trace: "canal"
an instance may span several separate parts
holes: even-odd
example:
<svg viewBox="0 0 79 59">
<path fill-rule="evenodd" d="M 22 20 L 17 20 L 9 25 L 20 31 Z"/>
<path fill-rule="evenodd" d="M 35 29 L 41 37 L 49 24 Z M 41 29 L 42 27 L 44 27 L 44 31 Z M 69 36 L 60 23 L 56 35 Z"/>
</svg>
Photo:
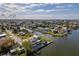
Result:
<svg viewBox="0 0 79 59">
<path fill-rule="evenodd" d="M 54 42 L 40 50 L 40 52 L 39 56 L 79 56 L 79 29 L 75 30 L 73 30 L 70 35 L 69 33 L 67 36 L 59 38 L 54 37 L 54 39 L 53 37 Z"/>
</svg>

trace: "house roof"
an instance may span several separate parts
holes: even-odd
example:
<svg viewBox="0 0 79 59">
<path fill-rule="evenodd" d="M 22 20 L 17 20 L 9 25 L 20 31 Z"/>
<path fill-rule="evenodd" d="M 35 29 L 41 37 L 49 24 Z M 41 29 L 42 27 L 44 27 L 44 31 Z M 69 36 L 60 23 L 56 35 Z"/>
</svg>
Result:
<svg viewBox="0 0 79 59">
<path fill-rule="evenodd" d="M 6 37 L 4 40 L 0 40 L 0 46 L 4 47 L 8 47 L 14 44 L 14 41 L 10 39 L 6 39 Z"/>
<path fill-rule="evenodd" d="M 7 35 L 5 34 L 1 34 L 0 32 L 0 37 L 3 36 Z"/>
</svg>

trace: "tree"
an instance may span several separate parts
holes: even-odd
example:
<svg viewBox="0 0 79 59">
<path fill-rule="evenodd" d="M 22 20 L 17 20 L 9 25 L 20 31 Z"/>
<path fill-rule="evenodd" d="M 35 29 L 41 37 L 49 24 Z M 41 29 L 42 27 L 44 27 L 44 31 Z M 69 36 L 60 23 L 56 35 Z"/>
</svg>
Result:
<svg viewBox="0 0 79 59">
<path fill-rule="evenodd" d="M 13 31 L 13 33 L 17 33 L 17 29 L 14 28 Z"/>
<path fill-rule="evenodd" d="M 6 31 L 5 30 L 4 26 L 1 26 L 1 27 L 2 32 Z"/>
<path fill-rule="evenodd" d="M 26 55 L 30 55 L 32 51 L 32 44 L 28 41 L 23 42 L 22 44 L 25 49 L 25 53 Z"/>
</svg>

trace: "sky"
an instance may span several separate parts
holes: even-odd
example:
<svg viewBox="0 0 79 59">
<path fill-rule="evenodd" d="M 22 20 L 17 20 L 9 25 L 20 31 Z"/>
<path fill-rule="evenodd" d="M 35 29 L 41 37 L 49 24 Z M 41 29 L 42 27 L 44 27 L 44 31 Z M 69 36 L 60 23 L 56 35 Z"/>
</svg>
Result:
<svg viewBox="0 0 79 59">
<path fill-rule="evenodd" d="M 79 19 L 79 4 L 77 3 L 0 3 L 0 19 Z"/>
</svg>

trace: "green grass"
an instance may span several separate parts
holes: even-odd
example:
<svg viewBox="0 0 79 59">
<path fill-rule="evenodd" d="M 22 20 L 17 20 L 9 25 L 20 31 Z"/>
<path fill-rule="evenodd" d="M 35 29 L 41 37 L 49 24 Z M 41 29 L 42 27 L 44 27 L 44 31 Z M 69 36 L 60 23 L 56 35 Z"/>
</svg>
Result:
<svg viewBox="0 0 79 59">
<path fill-rule="evenodd" d="M 62 37 L 66 35 L 65 33 L 63 34 L 53 34 L 53 36 L 58 37 Z"/>
<path fill-rule="evenodd" d="M 54 39 L 50 39 L 44 36 L 40 36 L 42 37 L 39 37 L 42 42 L 46 42 L 44 41 L 48 42 L 52 42 L 53 40 Z"/>
<path fill-rule="evenodd" d="M 46 33 L 49 34 L 55 37 L 62 37 L 66 35 L 67 33 L 60 34 L 56 33 L 56 34 L 50 31 Z"/>
</svg>

